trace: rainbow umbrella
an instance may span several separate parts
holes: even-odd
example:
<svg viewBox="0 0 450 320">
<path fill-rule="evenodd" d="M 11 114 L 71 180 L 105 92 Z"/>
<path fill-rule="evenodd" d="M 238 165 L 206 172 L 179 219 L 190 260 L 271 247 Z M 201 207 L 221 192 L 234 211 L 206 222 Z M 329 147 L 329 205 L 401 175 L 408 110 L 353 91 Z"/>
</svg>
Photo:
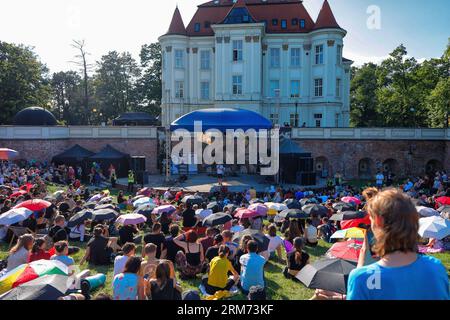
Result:
<svg viewBox="0 0 450 320">
<path fill-rule="evenodd" d="M 346 239 L 350 238 L 357 239 L 363 239 L 365 238 L 366 230 L 361 228 L 348 228 L 350 229 L 340 230 L 336 231 L 331 237 L 333 239 Z"/>
<path fill-rule="evenodd" d="M 40 211 L 45 209 L 51 206 L 51 203 L 45 200 L 41 199 L 31 199 L 33 200 L 28 200 L 21 203 L 15 206 L 14 208 L 26 208 L 32 211 Z"/>
<path fill-rule="evenodd" d="M 0 295 L 20 285 L 46 275 L 52 275 L 56 274 L 63 275 L 68 275 L 68 267 L 60 261 L 54 260 L 40 260 L 29 263 L 21 265 L 15 268 L 8 272 L 0 278 Z"/>
<path fill-rule="evenodd" d="M 16 159 L 19 155 L 18 151 L 12 150 L 13 149 L 4 148 L 0 148 L 0 160 L 12 160 Z"/>
</svg>

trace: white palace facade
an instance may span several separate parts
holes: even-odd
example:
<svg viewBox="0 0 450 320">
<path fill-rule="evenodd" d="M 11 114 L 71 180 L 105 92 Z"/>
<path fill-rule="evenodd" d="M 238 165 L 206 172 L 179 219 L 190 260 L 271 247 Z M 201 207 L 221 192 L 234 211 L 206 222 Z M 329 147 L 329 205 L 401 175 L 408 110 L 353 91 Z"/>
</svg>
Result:
<svg viewBox="0 0 450 320">
<path fill-rule="evenodd" d="M 287 124 L 292 127 L 348 127 L 350 106 L 350 70 L 352 62 L 342 56 L 346 31 L 339 26 L 327 0 L 325 0 L 316 21 L 312 19 L 300 0 L 216 0 L 199 5 L 196 14 L 185 28 L 179 9 L 175 10 L 168 32 L 159 38 L 162 49 L 162 108 L 161 121 L 163 126 L 167 126 L 182 115 L 198 109 L 231 107 L 256 111 L 277 125 L 283 126 Z"/>
</svg>

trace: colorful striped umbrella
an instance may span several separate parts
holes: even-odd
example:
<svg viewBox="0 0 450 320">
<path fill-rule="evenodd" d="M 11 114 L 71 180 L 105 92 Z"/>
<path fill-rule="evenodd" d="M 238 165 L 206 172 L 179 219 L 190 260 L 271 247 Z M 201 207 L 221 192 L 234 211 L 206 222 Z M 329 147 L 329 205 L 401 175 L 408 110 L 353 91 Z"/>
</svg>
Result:
<svg viewBox="0 0 450 320">
<path fill-rule="evenodd" d="M 12 270 L 8 272 L 0 278 L 0 295 L 24 283 L 26 283 L 42 276 L 49 275 L 57 274 L 62 275 L 68 275 L 68 267 L 60 261 L 54 260 L 40 260 L 29 263 L 21 265 Z"/>
<path fill-rule="evenodd" d="M 18 208 L 16 209 L 12 209 L 0 215 L 0 225 L 10 226 L 16 223 L 21 222 L 29 218 L 33 213 L 34 212 L 25 208 Z"/>
<path fill-rule="evenodd" d="M 12 150 L 13 149 L 4 148 L 0 148 L 0 160 L 12 160 L 17 159 L 17 158 L 19 155 L 18 151 Z"/>
<path fill-rule="evenodd" d="M 32 211 L 40 211 L 45 209 L 51 206 L 51 203 L 45 200 L 41 199 L 31 199 L 33 200 L 28 200 L 21 203 L 15 206 L 14 208 L 26 208 Z"/>
</svg>

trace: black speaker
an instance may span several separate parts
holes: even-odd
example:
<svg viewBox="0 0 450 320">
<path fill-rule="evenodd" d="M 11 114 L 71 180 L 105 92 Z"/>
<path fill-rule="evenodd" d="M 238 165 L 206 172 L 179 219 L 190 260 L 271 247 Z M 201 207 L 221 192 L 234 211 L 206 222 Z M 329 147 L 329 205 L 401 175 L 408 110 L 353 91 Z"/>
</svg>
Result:
<svg viewBox="0 0 450 320">
<path fill-rule="evenodd" d="M 135 156 L 131 157 L 131 170 L 133 170 L 135 172 L 141 172 L 146 171 L 146 167 L 145 163 L 146 161 L 146 157 L 144 156 Z"/>
<path fill-rule="evenodd" d="M 145 185 L 149 183 L 149 180 L 148 173 L 144 171 L 136 171 L 135 174 L 136 183 L 140 185 Z"/>
<path fill-rule="evenodd" d="M 313 172 L 314 170 L 314 159 L 310 158 L 301 158 L 299 161 L 299 170 L 297 171 L 304 172 Z"/>
<path fill-rule="evenodd" d="M 303 186 L 312 186 L 316 185 L 316 173 L 298 173 L 297 176 L 297 184 Z"/>
</svg>

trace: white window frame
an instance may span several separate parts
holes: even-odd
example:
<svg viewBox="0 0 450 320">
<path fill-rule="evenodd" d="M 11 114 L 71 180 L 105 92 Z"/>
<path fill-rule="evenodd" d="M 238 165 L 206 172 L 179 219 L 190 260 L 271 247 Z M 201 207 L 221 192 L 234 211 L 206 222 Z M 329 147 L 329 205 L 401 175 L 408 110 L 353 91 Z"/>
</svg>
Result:
<svg viewBox="0 0 450 320">
<path fill-rule="evenodd" d="M 323 97 L 323 78 L 317 78 L 315 79 L 314 80 L 314 97 Z"/>
<path fill-rule="evenodd" d="M 243 60 L 243 40 L 233 40 L 232 43 L 232 47 L 233 49 L 232 53 L 232 57 L 234 62 L 238 62 Z"/>
<path fill-rule="evenodd" d="M 233 75 L 232 78 L 232 94 L 235 95 L 242 95 L 243 89 L 243 80 L 242 75 Z M 237 81 L 238 80 L 240 81 Z"/>
<path fill-rule="evenodd" d="M 174 50 L 175 60 L 175 68 L 184 68 L 184 51 L 181 49 L 176 49 Z"/>
<path fill-rule="evenodd" d="M 208 50 L 201 50 L 200 53 L 200 69 L 203 70 L 210 70 L 211 66 L 210 65 L 211 60 L 210 57 L 210 51 Z"/>
<path fill-rule="evenodd" d="M 270 48 L 270 67 L 273 68 L 280 68 L 281 64 L 281 52 L 280 48 Z M 273 53 L 277 52 L 277 54 L 275 54 Z"/>
<path fill-rule="evenodd" d="M 301 89 L 301 85 L 300 80 L 297 80 L 295 79 L 290 81 L 290 97 L 293 98 L 299 98 L 301 94 L 300 93 Z M 298 83 L 298 92 L 294 92 L 293 89 L 294 88 L 293 83 Z"/>
<path fill-rule="evenodd" d="M 274 80 L 270 80 L 269 85 L 269 91 L 270 89 L 269 96 L 272 97 L 280 97 L 278 96 L 277 95 L 277 89 L 279 93 L 280 91 L 280 80 L 276 79 L 272 79 Z M 277 84 L 274 88 L 272 85 L 272 84 Z"/>
<path fill-rule="evenodd" d="M 279 114 L 277 113 L 273 114 L 270 114 L 269 120 L 271 121 L 273 125 L 275 125 L 279 123 Z"/>
<path fill-rule="evenodd" d="M 298 127 L 299 123 L 299 114 L 291 113 L 290 116 L 290 126 L 296 128 L 294 127 Z"/>
<path fill-rule="evenodd" d="M 300 67 L 301 63 L 301 48 L 291 48 L 290 61 L 291 68 L 292 67 Z M 293 53 L 295 52 L 296 54 Z"/>
<path fill-rule="evenodd" d="M 320 128 L 322 123 L 323 115 L 324 114 L 319 113 L 321 114 L 314 114 L 315 124 L 316 128 Z"/>
<path fill-rule="evenodd" d="M 341 45 L 337 45 L 337 55 L 336 57 L 337 61 L 337 65 L 341 65 L 342 63 L 342 58 L 343 46 Z"/>
<path fill-rule="evenodd" d="M 336 81 L 336 96 L 337 98 L 341 98 L 342 94 L 341 93 L 342 89 L 341 88 L 342 84 L 342 80 L 339 78 L 337 78 Z"/>
<path fill-rule="evenodd" d="M 200 86 L 200 94 L 201 100 L 210 100 L 210 82 L 208 81 L 201 81 Z"/>
<path fill-rule="evenodd" d="M 184 81 L 175 81 L 175 98 L 179 99 L 183 99 L 184 97 Z"/>
<path fill-rule="evenodd" d="M 320 65 L 324 63 L 324 45 L 322 44 L 320 45 L 316 45 L 315 48 L 315 65 Z"/>
</svg>

